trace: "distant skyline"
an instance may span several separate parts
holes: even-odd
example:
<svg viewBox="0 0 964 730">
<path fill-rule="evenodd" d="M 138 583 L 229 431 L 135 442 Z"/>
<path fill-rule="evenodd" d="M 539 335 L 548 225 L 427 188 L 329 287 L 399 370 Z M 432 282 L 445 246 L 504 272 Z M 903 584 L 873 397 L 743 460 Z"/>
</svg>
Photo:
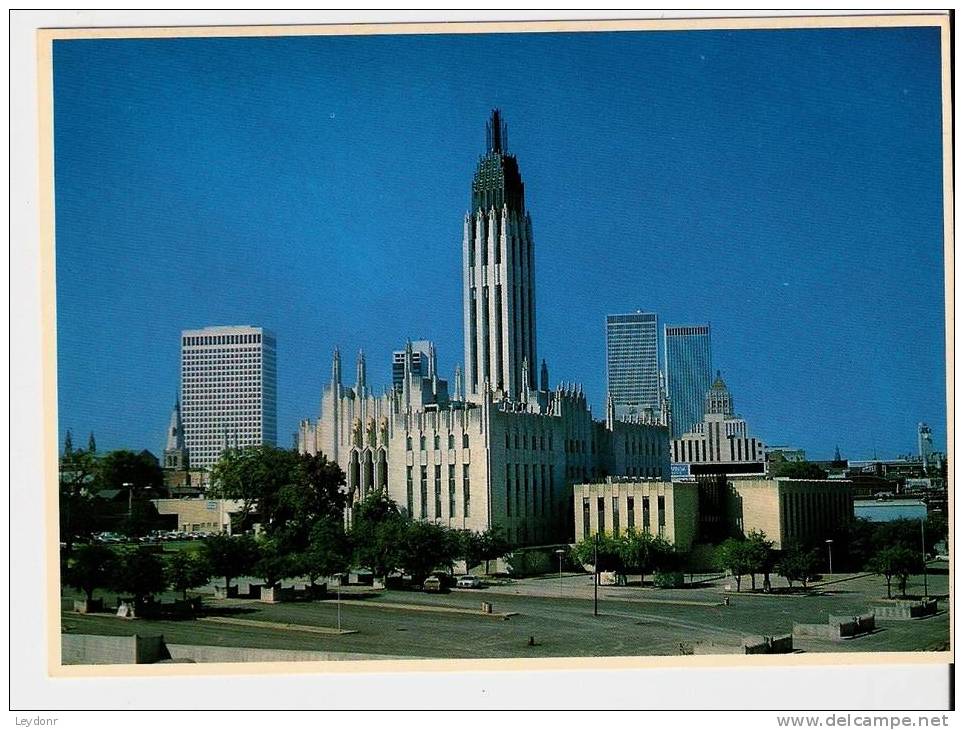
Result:
<svg viewBox="0 0 964 730">
<path fill-rule="evenodd" d="M 449 379 L 462 358 L 461 229 L 490 108 L 503 109 L 511 152 L 518 155 L 535 242 L 538 357 L 548 361 L 551 381 L 581 381 L 598 419 L 606 412 L 606 314 L 653 311 L 662 322 L 712 322 L 714 359 L 753 435 L 768 443 L 799 446 L 812 458 L 831 458 L 836 445 L 851 459 L 916 452 L 916 423 L 930 423 L 936 449 L 946 450 L 940 47 L 938 28 L 55 41 L 54 50 L 59 433 L 71 428 L 77 445 L 93 430 L 100 449 L 147 448 L 160 456 L 178 382 L 180 330 L 216 325 L 252 324 L 277 333 L 279 445 L 288 445 L 301 418 L 316 418 L 334 347 L 340 347 L 350 379 L 356 351 L 364 348 L 372 387 L 390 387 L 392 354 L 408 339 L 435 341 L 441 374 Z"/>
</svg>

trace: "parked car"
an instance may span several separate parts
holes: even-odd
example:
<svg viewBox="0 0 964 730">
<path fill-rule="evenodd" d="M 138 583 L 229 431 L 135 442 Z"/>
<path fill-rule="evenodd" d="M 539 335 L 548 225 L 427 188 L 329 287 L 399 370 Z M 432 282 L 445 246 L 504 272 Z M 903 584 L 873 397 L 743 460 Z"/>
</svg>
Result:
<svg viewBox="0 0 964 730">
<path fill-rule="evenodd" d="M 457 587 L 460 588 L 476 589 L 482 587 L 482 581 L 476 576 L 466 575 L 460 577 L 457 582 Z"/>
<path fill-rule="evenodd" d="M 433 575 L 428 577 L 423 583 L 423 592 L 441 593 L 444 589 L 444 585 L 441 579 L 437 576 Z"/>
</svg>

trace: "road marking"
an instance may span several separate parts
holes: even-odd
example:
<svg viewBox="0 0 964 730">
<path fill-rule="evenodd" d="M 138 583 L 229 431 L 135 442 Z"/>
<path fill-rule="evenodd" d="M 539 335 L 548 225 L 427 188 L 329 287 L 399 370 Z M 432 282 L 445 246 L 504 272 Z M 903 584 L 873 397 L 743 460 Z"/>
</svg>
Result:
<svg viewBox="0 0 964 730">
<path fill-rule="evenodd" d="M 330 635 L 339 635 L 359 633 L 355 630 L 340 629 L 318 626 L 313 626 L 245 619 L 230 617 L 211 616 L 199 618 L 198 621 L 210 622 L 241 626 L 306 632 Z"/>
</svg>

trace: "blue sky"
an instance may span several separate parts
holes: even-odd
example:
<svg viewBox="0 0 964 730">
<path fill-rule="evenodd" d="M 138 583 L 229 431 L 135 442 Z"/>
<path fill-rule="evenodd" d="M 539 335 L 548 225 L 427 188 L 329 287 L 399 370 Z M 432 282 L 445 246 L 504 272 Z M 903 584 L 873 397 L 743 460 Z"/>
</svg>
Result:
<svg viewBox="0 0 964 730">
<path fill-rule="evenodd" d="M 354 374 L 353 352 L 365 348 L 372 385 L 390 383 L 390 353 L 409 339 L 435 339 L 444 374 L 461 361 L 461 226 L 490 108 L 502 108 L 523 175 L 536 243 L 538 347 L 553 380 L 582 381 L 597 414 L 604 413 L 606 314 L 644 309 L 671 323 L 712 322 L 714 358 L 752 432 L 770 444 L 797 444 L 815 458 L 830 457 L 836 444 L 851 459 L 915 451 L 917 421 L 929 421 L 942 448 L 946 432 L 939 30 L 919 28 L 830 30 L 57 41 L 54 48 L 59 430 L 72 429 L 80 441 L 93 429 L 100 448 L 147 448 L 159 454 L 178 381 L 180 329 L 245 322 L 272 328 L 278 336 L 279 442 L 287 446 L 300 418 L 316 416 L 335 344 L 348 354 L 344 372 Z"/>
</svg>

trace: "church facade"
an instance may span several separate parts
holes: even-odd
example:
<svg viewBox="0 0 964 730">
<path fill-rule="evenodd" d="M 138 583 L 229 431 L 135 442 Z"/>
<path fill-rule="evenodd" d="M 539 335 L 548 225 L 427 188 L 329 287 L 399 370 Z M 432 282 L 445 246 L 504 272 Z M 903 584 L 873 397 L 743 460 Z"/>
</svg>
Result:
<svg viewBox="0 0 964 730">
<path fill-rule="evenodd" d="M 472 186 L 472 207 L 463 220 L 463 292 L 465 372 L 457 367 L 452 388 L 439 374 L 434 346 L 429 347 L 427 368 L 416 364 L 411 342 L 404 351 L 401 385 L 376 394 L 368 387 L 365 354 L 358 353 L 354 385 L 343 384 L 341 354 L 335 350 L 328 385 L 323 389 L 320 418 L 299 424 L 298 446 L 302 453 L 323 453 L 345 470 L 349 492 L 356 501 L 374 490 L 383 490 L 413 518 L 476 531 L 498 528 L 512 545 L 546 544 L 573 540 L 572 485 L 615 475 L 668 480 L 670 472 L 668 406 L 652 416 L 632 422 L 618 421 L 610 398 L 605 421 L 595 421 L 581 387 L 570 383 L 550 387 L 548 367 L 542 360 L 536 379 L 536 313 L 532 221 L 525 207 L 524 187 L 516 158 L 507 152 L 507 127 L 496 109 L 487 124 L 487 150 L 480 158 Z"/>
</svg>

